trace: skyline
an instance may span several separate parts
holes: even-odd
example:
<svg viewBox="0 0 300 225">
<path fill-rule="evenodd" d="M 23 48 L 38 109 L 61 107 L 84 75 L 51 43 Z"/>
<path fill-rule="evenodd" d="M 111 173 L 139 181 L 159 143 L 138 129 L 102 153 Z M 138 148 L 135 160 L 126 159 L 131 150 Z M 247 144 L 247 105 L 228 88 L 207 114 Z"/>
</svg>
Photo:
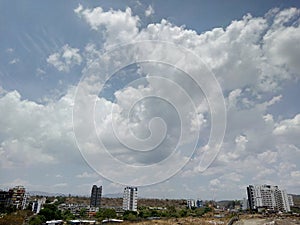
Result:
<svg viewBox="0 0 300 225">
<path fill-rule="evenodd" d="M 108 193 L 117 193 L 126 185 L 146 184 L 151 186 L 140 186 L 139 190 L 146 197 L 173 198 L 230 199 L 246 197 L 246 187 L 250 184 L 270 184 L 282 187 L 292 194 L 299 194 L 300 186 L 300 107 L 298 98 L 300 94 L 299 74 L 300 40 L 300 3 L 295 1 L 268 1 L 263 2 L 231 1 L 225 5 L 220 1 L 190 1 L 188 5 L 179 1 L 172 2 L 120 1 L 109 2 L 71 1 L 61 3 L 30 1 L 19 3 L 15 1 L 1 1 L 0 6 L 0 32 L 2 39 L 0 46 L 0 156 L 0 169 L 1 189 L 23 184 L 31 191 L 55 192 L 76 195 L 88 195 L 92 184 L 104 186 Z M 222 101 L 217 101 L 218 84 L 222 93 L 226 111 L 226 129 L 220 151 L 215 151 L 207 144 L 210 139 L 210 132 L 213 128 L 221 132 L 223 124 L 213 123 L 222 110 Z M 197 87 L 191 73 L 195 70 L 201 73 L 204 86 Z M 85 105 L 88 99 L 82 97 L 85 91 L 96 99 L 95 104 Z M 104 154 L 103 147 L 119 164 L 111 164 Z M 197 68 L 188 54 L 194 54 L 199 63 Z M 217 80 L 216 84 L 205 77 L 205 73 Z M 110 71 L 117 65 L 127 65 L 116 71 Z M 146 48 L 140 48 L 131 56 L 131 50 L 142 45 Z M 134 62 L 149 57 L 146 61 L 130 64 L 130 59 Z M 207 169 L 202 163 L 203 157 L 208 161 Z M 88 110 L 93 109 L 95 114 L 91 117 Z M 216 158 L 210 163 L 214 157 L 205 152 L 216 154 Z M 104 75 L 107 71 L 112 73 L 110 77 Z M 213 94 L 207 94 L 207 90 L 214 90 Z M 123 182 L 124 186 L 111 181 Z M 96 139 L 104 142 L 100 146 Z"/>
</svg>

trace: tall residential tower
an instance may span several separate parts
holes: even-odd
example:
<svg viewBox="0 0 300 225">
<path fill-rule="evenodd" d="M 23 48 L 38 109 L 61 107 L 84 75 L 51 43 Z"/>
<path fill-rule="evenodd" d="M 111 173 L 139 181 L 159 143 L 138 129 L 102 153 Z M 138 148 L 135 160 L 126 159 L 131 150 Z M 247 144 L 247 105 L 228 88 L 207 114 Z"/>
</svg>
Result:
<svg viewBox="0 0 300 225">
<path fill-rule="evenodd" d="M 123 208 L 124 210 L 133 211 L 137 211 L 137 187 L 126 187 L 125 189 L 124 187 L 123 204 Z"/>
<path fill-rule="evenodd" d="M 101 205 L 102 190 L 102 186 L 97 187 L 96 185 L 93 185 L 91 192 L 90 205 L 92 207 L 100 207 Z"/>
<path fill-rule="evenodd" d="M 257 210 L 260 208 L 264 208 L 270 210 L 286 212 L 290 212 L 290 207 L 287 194 L 285 190 L 280 190 L 277 186 L 267 185 L 263 185 L 257 186 L 249 185 L 247 188 L 247 192 L 248 196 L 249 206 L 251 210 Z"/>
</svg>

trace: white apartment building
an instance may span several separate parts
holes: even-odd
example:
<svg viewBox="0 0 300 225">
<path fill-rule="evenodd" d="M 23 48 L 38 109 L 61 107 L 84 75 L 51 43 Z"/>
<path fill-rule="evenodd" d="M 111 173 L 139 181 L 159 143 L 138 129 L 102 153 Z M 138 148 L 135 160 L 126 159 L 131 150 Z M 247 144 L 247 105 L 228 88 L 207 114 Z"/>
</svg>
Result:
<svg viewBox="0 0 300 225">
<path fill-rule="evenodd" d="M 137 191 L 138 193 L 137 187 L 126 187 L 124 188 L 123 201 L 123 210 L 136 211 L 137 211 Z"/>
<path fill-rule="evenodd" d="M 187 199 L 187 208 L 191 209 L 192 208 L 198 208 L 203 207 L 203 201 L 199 199 Z"/>
<path fill-rule="evenodd" d="M 268 185 L 264 185 L 256 186 L 250 185 L 247 187 L 247 191 L 249 204 L 250 209 L 255 210 L 259 209 L 260 208 L 265 208 L 270 210 L 288 212 L 290 211 L 290 207 L 287 194 L 285 190 L 281 190 L 276 186 Z"/>
<path fill-rule="evenodd" d="M 38 214 L 40 211 L 44 203 L 45 205 L 46 201 L 46 197 L 41 197 L 43 198 L 37 199 L 34 201 L 33 200 L 32 207 L 32 211 L 36 214 Z"/>
</svg>

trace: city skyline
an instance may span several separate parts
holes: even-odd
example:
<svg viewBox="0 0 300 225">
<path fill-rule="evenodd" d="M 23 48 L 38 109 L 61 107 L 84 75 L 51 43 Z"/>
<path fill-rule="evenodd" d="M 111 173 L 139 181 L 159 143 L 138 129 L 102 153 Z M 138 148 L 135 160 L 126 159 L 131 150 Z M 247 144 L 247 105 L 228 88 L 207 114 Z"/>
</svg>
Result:
<svg viewBox="0 0 300 225">
<path fill-rule="evenodd" d="M 136 186 L 143 197 L 190 199 L 241 199 L 246 196 L 246 187 L 250 184 L 268 184 L 283 187 L 291 194 L 299 194 L 300 186 L 300 107 L 298 100 L 300 93 L 299 77 L 300 39 L 300 3 L 292 1 L 230 1 L 225 4 L 221 1 L 164 1 L 121 1 L 107 2 L 73 1 L 58 3 L 31 0 L 26 2 L 0 1 L 0 21 L 6 21 L 0 24 L 0 112 L 0 189 L 6 189 L 21 184 L 29 190 L 89 196 L 92 185 L 103 186 L 106 193 L 119 193 L 127 186 Z"/>
</svg>

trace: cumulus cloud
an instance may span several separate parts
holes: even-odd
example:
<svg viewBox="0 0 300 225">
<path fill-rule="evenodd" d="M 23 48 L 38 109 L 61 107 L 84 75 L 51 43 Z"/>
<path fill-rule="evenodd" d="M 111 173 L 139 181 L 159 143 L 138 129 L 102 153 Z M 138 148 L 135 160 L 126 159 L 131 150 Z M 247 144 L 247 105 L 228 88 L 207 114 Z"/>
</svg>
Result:
<svg viewBox="0 0 300 225">
<path fill-rule="evenodd" d="M 49 55 L 47 59 L 47 62 L 53 66 L 58 70 L 64 72 L 69 72 L 72 67 L 76 65 L 80 65 L 82 61 L 82 58 L 80 54 L 79 53 L 79 49 L 70 47 L 68 44 L 65 44 L 59 52 Z"/>
<path fill-rule="evenodd" d="M 149 5 L 145 12 L 145 16 L 148 17 L 154 14 L 155 12 L 152 6 L 150 5 Z"/>
<path fill-rule="evenodd" d="M 93 9 L 84 9 L 80 4 L 74 11 L 77 15 L 81 17 L 90 25 L 93 30 L 100 30 L 103 35 L 107 38 L 106 45 L 114 45 L 119 43 L 132 41 L 138 33 L 139 29 L 138 28 L 140 20 L 138 16 L 132 16 L 132 10 L 127 7 L 125 11 L 117 10 L 110 10 L 105 12 L 101 7 L 97 7 Z"/>
<path fill-rule="evenodd" d="M 299 133 L 300 131 L 300 114 L 297 114 L 294 118 L 290 119 L 287 119 L 282 121 L 278 124 L 276 126 L 274 130 L 274 134 L 278 135 L 289 134 L 289 132 L 294 133 Z"/>
<path fill-rule="evenodd" d="M 62 155 L 69 153 L 71 158 L 71 154 L 74 147 L 73 138 L 71 118 L 72 102 L 72 92 L 58 100 L 60 101 L 50 103 L 46 105 L 39 104 L 35 102 L 21 99 L 21 95 L 17 91 L 8 92 L 0 98 L 0 104 L 1 108 L 0 113 L 1 116 L 0 123 L 3 128 L 0 132 L 0 142 L 1 168 L 25 167 L 29 167 L 36 164 L 42 164 L 47 165 L 60 163 Z"/>
<path fill-rule="evenodd" d="M 221 152 L 208 170 L 201 174 L 205 180 L 201 185 L 214 188 L 225 187 L 220 192 L 230 188 L 234 196 L 235 189 L 242 190 L 245 184 L 270 181 L 285 185 L 292 191 L 299 190 L 299 182 L 293 182 L 299 175 L 299 147 L 300 118 L 299 114 L 290 117 L 273 115 L 272 107 L 284 99 L 284 94 L 281 90 L 289 81 L 299 77 L 299 22 L 299 9 L 272 10 L 262 17 L 245 16 L 239 20 L 233 21 L 226 28 L 216 28 L 201 34 L 172 24 L 166 20 L 140 28 L 140 18 L 132 13 L 131 9 L 105 11 L 100 7 L 89 9 L 80 5 L 73 11 L 80 17 L 95 31 L 103 35 L 105 49 L 112 45 L 117 45 L 127 42 L 147 40 L 158 40 L 171 42 L 195 52 L 215 75 L 222 87 L 227 109 L 227 130 Z M 153 100 L 137 102 L 139 97 L 152 95 L 167 96 L 182 107 L 182 121 L 187 124 L 189 129 L 183 129 L 184 145 L 189 149 L 190 138 L 198 131 L 203 132 L 201 137 L 207 135 L 196 144 L 200 147 L 182 173 L 176 179 L 184 179 L 199 176 L 201 155 L 210 150 L 206 145 L 211 126 L 210 110 L 203 94 L 195 86 L 193 81 L 188 79 L 175 69 L 160 65 L 139 64 L 137 68 L 117 74 L 118 86 L 113 81 L 106 83 L 109 91 L 115 91 L 109 98 L 98 93 L 99 84 L 104 85 L 108 76 L 98 77 L 94 74 L 105 74 L 112 65 L 111 59 L 94 43 L 88 43 L 81 57 L 78 50 L 65 45 L 62 50 L 49 56 L 47 62 L 61 71 L 68 72 L 74 65 L 78 65 L 85 59 L 84 76 L 91 75 L 85 84 L 97 100 L 93 108 L 96 114 L 93 127 L 97 129 L 97 135 L 116 158 L 130 164 L 141 165 L 157 163 L 171 153 L 169 147 L 175 143 L 172 138 L 177 137 L 180 124 L 176 123 L 177 118 L 170 105 Z M 27 100 L 23 100 L 18 92 L 7 92 L 0 98 L 0 125 L 4 128 L 0 132 L 1 141 L 0 150 L 2 168 L 29 166 L 35 163 L 56 163 L 63 156 L 62 151 L 70 151 L 74 149 L 71 116 L 73 96 L 70 92 L 59 100 L 42 105 Z M 120 144 L 120 140 L 127 140 L 129 146 L 137 141 L 133 136 L 146 140 L 153 130 L 154 135 L 159 133 L 163 128 L 161 121 L 154 121 L 151 125 L 149 121 L 157 116 L 163 118 L 169 129 L 168 143 L 160 151 L 131 153 L 126 146 Z M 177 57 L 170 49 L 147 49 L 147 45 L 139 53 L 158 59 Z M 129 59 L 139 60 L 123 50 L 113 56 L 117 65 Z M 195 113 L 191 113 L 192 106 L 182 94 L 181 88 L 174 88 L 175 84 L 187 90 L 192 99 L 196 99 Z M 194 67 L 184 57 L 176 62 L 178 67 L 191 71 Z M 79 172 L 73 175 L 78 178 L 95 178 L 95 173 Z M 90 154 L 97 154 L 97 143 L 88 142 Z M 162 78 L 168 78 L 169 82 L 157 82 L 153 75 L 160 73 Z M 114 119 L 120 139 L 115 138 L 111 125 Z M 86 126 L 81 133 L 90 139 L 90 127 Z M 91 114 L 82 114 L 80 124 L 88 121 Z M 89 107 L 88 102 L 79 101 L 78 108 Z M 108 164 L 97 157 L 94 161 L 100 165 Z M 130 83 L 137 78 L 144 78 L 142 83 Z M 150 171 L 141 178 L 146 179 L 154 174 Z M 144 14 L 151 15 L 151 6 Z M 120 173 L 117 168 L 109 173 Z M 160 139 L 154 136 L 153 143 Z M 63 182 L 56 187 L 67 185 Z M 134 76 L 129 79 L 128 74 Z"/>
</svg>

